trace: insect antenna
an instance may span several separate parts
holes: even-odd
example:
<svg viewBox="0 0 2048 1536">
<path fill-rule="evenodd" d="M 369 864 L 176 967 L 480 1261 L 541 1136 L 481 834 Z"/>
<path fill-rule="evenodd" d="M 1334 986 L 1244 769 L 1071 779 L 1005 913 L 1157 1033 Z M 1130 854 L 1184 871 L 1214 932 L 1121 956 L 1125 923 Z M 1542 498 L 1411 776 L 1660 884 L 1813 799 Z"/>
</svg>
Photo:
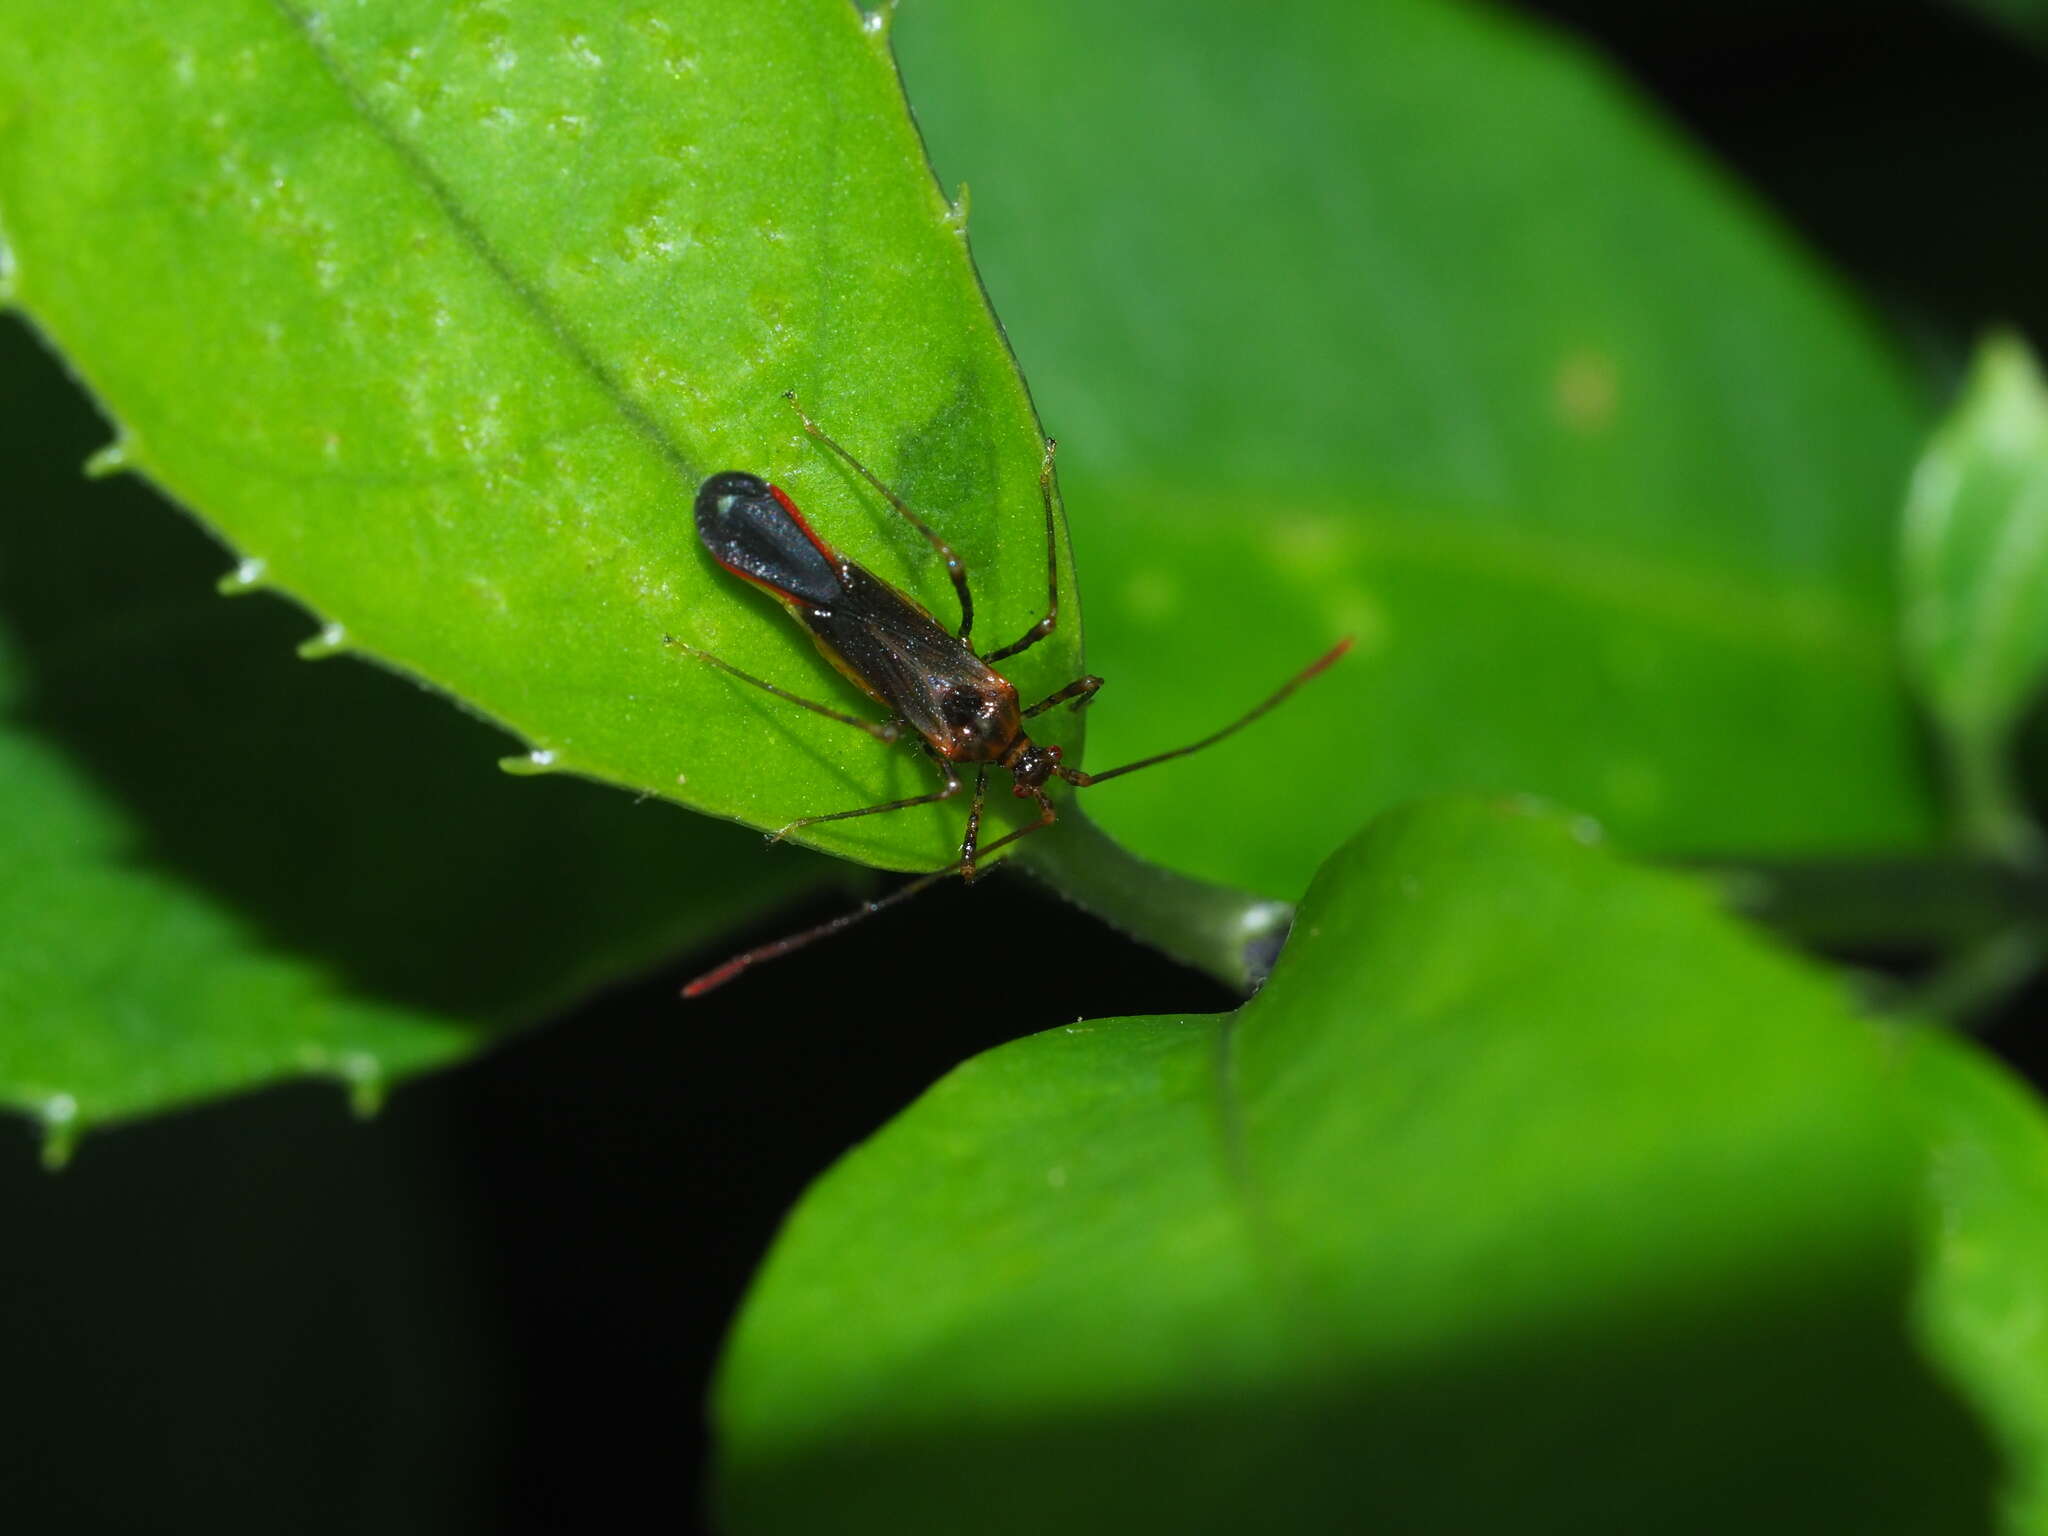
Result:
<svg viewBox="0 0 2048 1536">
<path fill-rule="evenodd" d="M 1196 742 L 1098 773 L 1062 766 L 1054 770 L 1059 777 L 1078 787 L 1088 787 L 1135 771 L 1196 753 L 1219 742 L 1252 723 L 1282 703 L 1300 687 L 1314 678 L 1345 655 L 1354 643 L 1352 637 L 1347 636 L 1263 701 L 1231 723 Z"/>
<path fill-rule="evenodd" d="M 778 958 L 838 933 L 947 879 L 964 877 L 971 884 L 979 872 L 958 862 L 923 875 L 836 918 L 736 956 L 689 982 L 681 991 L 685 999 L 697 998 L 731 981 L 757 963 Z M 1055 818 L 1049 804 L 1041 793 L 1035 796 L 1042 818 L 1009 832 L 978 850 L 983 857 L 1054 824 Z M 977 819 L 983 785 L 977 785 Z"/>
<path fill-rule="evenodd" d="M 758 963 L 778 958 L 835 934 L 917 894 L 943 879 L 959 877 L 958 865 L 951 866 L 923 875 L 834 919 L 735 956 L 689 982 L 680 993 L 686 999 L 699 997 L 729 982 Z"/>
</svg>

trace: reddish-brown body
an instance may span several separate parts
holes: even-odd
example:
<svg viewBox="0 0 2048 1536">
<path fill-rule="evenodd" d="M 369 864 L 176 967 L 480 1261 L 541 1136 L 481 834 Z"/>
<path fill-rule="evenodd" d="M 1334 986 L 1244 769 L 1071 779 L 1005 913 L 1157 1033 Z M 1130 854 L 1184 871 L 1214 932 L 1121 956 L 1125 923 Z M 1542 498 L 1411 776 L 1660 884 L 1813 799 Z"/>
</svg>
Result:
<svg viewBox="0 0 2048 1536">
<path fill-rule="evenodd" d="M 697 496 L 696 517 L 701 541 L 723 567 L 772 595 L 805 628 L 827 661 L 892 714 L 892 725 L 915 733 L 942 763 L 995 765 L 1012 771 L 1022 795 L 1045 783 L 1059 761 L 1058 748 L 1038 748 L 1026 730 L 1016 687 L 970 646 L 967 635 L 948 632 L 924 606 L 837 551 L 816 533 L 784 491 L 750 474 L 732 471 L 707 480 Z M 972 625 L 971 601 L 963 604 L 963 626 Z"/>
</svg>

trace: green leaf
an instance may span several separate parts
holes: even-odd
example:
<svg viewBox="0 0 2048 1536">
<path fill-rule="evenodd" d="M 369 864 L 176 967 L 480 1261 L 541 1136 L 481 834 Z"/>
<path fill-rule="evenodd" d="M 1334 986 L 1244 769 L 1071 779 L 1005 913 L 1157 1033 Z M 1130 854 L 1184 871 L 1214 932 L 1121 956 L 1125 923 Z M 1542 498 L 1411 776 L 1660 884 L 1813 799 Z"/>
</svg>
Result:
<svg viewBox="0 0 2048 1536">
<path fill-rule="evenodd" d="M 1590 812 L 1633 848 L 1731 857 L 1909 850 L 1935 838 L 1938 815 L 1899 678 L 1893 593 L 1896 509 L 1920 428 L 1900 366 L 1836 284 L 1633 95 L 1568 45 L 1495 8 L 1399 0 L 1252 7 L 1159 0 L 992 5 L 956 0 L 906 9 L 895 39 L 941 174 L 972 181 L 974 248 L 1060 450 L 1089 611 L 1089 666 L 1110 681 L 1091 713 L 1089 766 L 1104 767 L 1200 736 L 1349 631 L 1360 649 L 1301 698 L 1228 746 L 1089 795 L 1090 814 L 1136 851 L 1191 874 L 1295 897 L 1341 830 L 1413 794 L 1457 787 L 1537 791 Z"/>
<path fill-rule="evenodd" d="M 304 624 L 279 605 L 217 597 L 218 550 L 131 480 L 87 485 L 72 466 L 99 428 L 19 326 L 0 325 L 0 415 L 10 442 L 10 515 L 0 520 L 0 1075 L 0 1101 L 41 1117 L 56 1161 L 87 1126 L 308 1072 L 342 1079 L 366 1108 L 388 1081 L 459 1056 L 601 984 L 713 935 L 826 872 L 822 861 L 793 852 L 762 860 L 757 835 L 579 783 L 514 781 L 491 768 L 505 738 L 399 679 L 343 661 L 312 667 L 290 651 Z"/>
<path fill-rule="evenodd" d="M 2048 43 L 2048 4 L 2041 0 L 1963 0 L 1964 4 L 2023 40 L 2038 44 Z"/>
<path fill-rule="evenodd" d="M 1915 1147 L 1879 1035 L 1852 1016 L 1835 981 L 1776 951 L 1715 910 L 1703 886 L 1630 867 L 1585 844 L 1587 825 L 1512 805 L 1443 800 L 1392 813 L 1330 861 L 1303 903 L 1293 938 L 1266 990 L 1228 1017 L 1102 1020 L 1047 1032 L 971 1060 L 818 1182 L 786 1226 L 736 1327 L 717 1392 L 726 1512 L 735 1532 L 1563 1530 L 1963 1530 L 1980 1525 L 1993 1474 L 1988 1440 L 1919 1356 L 1909 1329 L 1919 1219 Z"/>
<path fill-rule="evenodd" d="M 1979 851 L 2024 856 L 2040 844 L 2012 778 L 2014 734 L 2048 671 L 2048 390 L 2023 340 L 2002 335 L 1983 344 L 1959 403 L 1927 445 L 1907 499 L 1902 545 L 1906 653 L 1926 705 L 1934 720 L 1954 777 L 1963 838 Z"/>
<path fill-rule="evenodd" d="M 1931 1030 L 1906 1037 L 1906 1070 L 1927 1144 L 1927 1230 L 1931 1258 L 1921 1302 L 1921 1327 L 1930 1345 L 1994 1426 L 2011 1475 L 2002 1500 L 2002 1530 L 2034 1533 L 2048 1527 L 2048 1127 L 2037 1095 L 1982 1053 L 1946 1034 Z"/>
<path fill-rule="evenodd" d="M 824 535 L 950 615 L 952 592 L 918 535 L 803 434 L 780 394 L 795 387 L 824 425 L 928 512 L 974 573 L 982 639 L 1007 642 L 1042 614 L 1046 580 L 1038 437 L 1028 401 L 904 108 L 882 30 L 843 0 L 699 0 L 686 5 L 407 3 L 342 7 L 218 0 L 166 7 L 128 0 L 81 18 L 58 0 L 24 0 L 0 34 L 0 223 L 12 248 L 11 289 L 120 424 L 106 467 L 137 468 L 221 532 L 260 580 L 318 615 L 317 651 L 344 649 L 406 669 L 521 735 L 545 764 L 765 827 L 930 788 L 930 767 L 666 649 L 669 632 L 791 689 L 867 709 L 765 596 L 745 589 L 696 547 L 689 502 L 703 473 L 745 466 L 788 486 Z M 960 815 L 952 807 L 814 828 L 804 840 L 883 864 L 927 868 L 956 848 Z M 1018 668 L 1020 685 L 1049 692 L 1078 673 L 1078 615 L 1070 601 L 1063 630 Z"/>
</svg>

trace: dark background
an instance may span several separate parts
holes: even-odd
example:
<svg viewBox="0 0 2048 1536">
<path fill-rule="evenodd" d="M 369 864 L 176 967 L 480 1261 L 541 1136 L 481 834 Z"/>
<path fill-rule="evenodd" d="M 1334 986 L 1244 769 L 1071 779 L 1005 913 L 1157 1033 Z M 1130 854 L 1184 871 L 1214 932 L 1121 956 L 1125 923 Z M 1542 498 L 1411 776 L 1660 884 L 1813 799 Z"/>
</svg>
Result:
<svg viewBox="0 0 2048 1536">
<path fill-rule="evenodd" d="M 1204 980 L 1120 941 L 1016 877 L 963 893 L 946 889 L 685 1011 L 673 999 L 688 966 L 606 996 L 457 1070 L 400 1090 L 377 1119 L 356 1123 L 333 1087 L 296 1085 L 90 1139 L 61 1177 L 39 1172 L 26 1128 L 0 1164 L 0 1482 L 11 1528 L 109 1531 L 577 1530 L 643 1522 L 687 1529 L 698 1518 L 706 1447 L 700 1409 L 722 1332 L 780 1217 L 812 1177 L 959 1059 L 1004 1039 L 1085 1016 L 1224 1009 L 1232 1000 Z M 2002 319 L 2048 339 L 2048 202 L 2040 194 L 2048 65 L 1961 9 L 1921 3 L 1763 8 L 1579 2 L 1536 7 L 1602 47 L 1884 310 L 1942 391 L 1983 325 Z M 1989 1030 L 1993 1045 L 2043 1082 L 2039 987 L 2013 1002 Z M 80 460 L 104 436 L 83 401 L 66 400 L 52 448 Z M 0 367 L 30 367 L 53 400 L 68 386 L 11 333 Z M 961 1016 L 944 999 L 985 995 L 990 970 L 1001 973 L 1000 1013 Z M 827 898 L 762 926 L 766 938 L 843 909 Z"/>
</svg>

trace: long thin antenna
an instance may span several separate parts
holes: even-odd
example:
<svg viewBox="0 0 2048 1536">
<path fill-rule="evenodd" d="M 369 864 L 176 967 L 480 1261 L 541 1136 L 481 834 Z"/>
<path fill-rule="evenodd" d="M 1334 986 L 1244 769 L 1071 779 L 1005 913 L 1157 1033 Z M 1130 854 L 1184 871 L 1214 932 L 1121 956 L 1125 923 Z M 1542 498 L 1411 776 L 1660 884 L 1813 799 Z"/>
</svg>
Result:
<svg viewBox="0 0 2048 1536">
<path fill-rule="evenodd" d="M 1272 710 L 1298 689 L 1344 656 L 1352 647 L 1353 637 L 1347 636 L 1265 700 L 1233 722 L 1194 743 L 1095 774 L 1062 766 L 1055 770 L 1061 778 L 1078 787 L 1087 787 L 1164 762 L 1187 756 L 1220 742 Z"/>
<path fill-rule="evenodd" d="M 757 963 L 778 958 L 843 930 L 915 895 L 941 880 L 958 876 L 958 867 L 950 865 L 944 869 L 922 876 L 823 924 L 733 957 L 688 983 L 680 994 L 686 999 L 699 997 L 729 982 Z"/>
<path fill-rule="evenodd" d="M 897 888 L 823 924 L 735 956 L 686 984 L 681 994 L 685 999 L 697 998 L 729 982 L 759 962 L 775 959 L 842 931 L 924 891 L 942 880 L 963 876 L 963 865 L 956 863 L 918 877 Z M 1042 794 L 1035 795 L 1042 819 L 1013 830 L 981 848 L 978 853 L 983 857 L 1054 824 L 1053 810 Z"/>
</svg>

